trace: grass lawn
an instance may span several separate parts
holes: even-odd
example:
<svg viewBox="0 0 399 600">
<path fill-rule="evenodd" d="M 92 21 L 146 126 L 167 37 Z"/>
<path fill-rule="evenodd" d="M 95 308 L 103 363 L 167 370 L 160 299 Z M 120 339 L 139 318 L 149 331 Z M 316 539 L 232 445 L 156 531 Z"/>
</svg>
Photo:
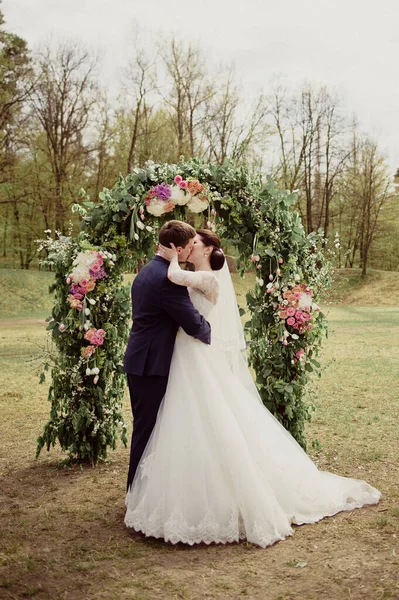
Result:
<svg viewBox="0 0 399 600">
<path fill-rule="evenodd" d="M 0 597 L 9 599 L 36 598 L 40 600 L 73 599 L 143 600 L 252 598 L 262 600 L 349 600 L 399 598 L 399 307 L 329 304 L 330 334 L 322 352 L 323 376 L 313 382 L 310 393 L 317 410 L 307 432 L 312 457 L 322 469 L 366 480 L 380 489 L 384 495 L 379 505 L 337 515 L 314 525 L 296 527 L 294 536 L 265 550 L 243 543 L 224 546 L 175 546 L 130 535 L 123 526 L 125 481 L 128 464 L 128 450 L 120 445 L 107 462 L 95 468 L 64 467 L 61 463 L 63 456 L 58 448 L 43 452 L 38 461 L 34 459 L 36 439 L 48 417 L 47 386 L 38 384 L 32 357 L 37 356 L 44 341 L 44 320 L 51 305 L 45 295 L 51 275 L 39 274 L 43 287 L 42 306 L 38 306 L 37 282 L 31 281 L 31 295 L 27 278 L 23 277 L 25 289 L 14 293 L 27 299 L 3 302 L 0 329 L 1 386 L 0 395 Z M 126 395 L 125 419 L 130 422 L 130 408 Z M 245 282 L 239 282 L 239 293 L 244 292 Z"/>
</svg>

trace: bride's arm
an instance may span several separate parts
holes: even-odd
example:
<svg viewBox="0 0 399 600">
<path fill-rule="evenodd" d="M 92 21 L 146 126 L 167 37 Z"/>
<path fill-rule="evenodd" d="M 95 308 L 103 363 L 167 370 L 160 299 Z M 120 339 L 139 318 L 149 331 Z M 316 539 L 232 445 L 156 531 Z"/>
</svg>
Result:
<svg viewBox="0 0 399 600">
<path fill-rule="evenodd" d="M 199 290 L 207 296 L 212 290 L 217 280 L 211 271 L 207 272 L 208 271 L 193 272 L 182 270 L 179 265 L 177 252 L 173 249 L 161 247 L 159 254 L 165 259 L 170 261 L 168 272 L 168 279 L 177 285 L 189 287 Z"/>
</svg>

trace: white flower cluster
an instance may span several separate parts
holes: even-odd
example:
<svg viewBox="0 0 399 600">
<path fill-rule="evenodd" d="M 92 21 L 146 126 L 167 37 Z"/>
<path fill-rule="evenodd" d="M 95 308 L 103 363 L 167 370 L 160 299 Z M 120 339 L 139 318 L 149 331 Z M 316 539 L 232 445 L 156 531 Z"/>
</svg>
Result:
<svg viewBox="0 0 399 600">
<path fill-rule="evenodd" d="M 50 236 L 52 230 L 48 229 L 43 232 L 47 234 L 47 239 L 38 239 L 34 242 L 38 244 L 38 251 L 46 250 L 47 254 L 46 258 L 40 261 L 41 264 L 50 266 L 56 263 L 64 263 L 68 260 L 68 256 L 74 244 L 74 243 L 71 237 L 65 236 L 59 231 L 55 231 L 56 238 L 52 239 Z"/>
<path fill-rule="evenodd" d="M 190 199 L 187 203 L 187 207 L 190 211 L 194 213 L 198 213 L 202 212 L 206 209 L 208 208 L 209 204 L 207 200 L 202 200 L 196 195 L 190 197 Z"/>
</svg>

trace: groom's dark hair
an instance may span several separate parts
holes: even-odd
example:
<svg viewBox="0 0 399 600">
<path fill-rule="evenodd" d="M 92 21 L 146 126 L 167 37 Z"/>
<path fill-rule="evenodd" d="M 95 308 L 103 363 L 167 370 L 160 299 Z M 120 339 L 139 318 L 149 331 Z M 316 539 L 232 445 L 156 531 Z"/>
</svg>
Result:
<svg viewBox="0 0 399 600">
<path fill-rule="evenodd" d="M 171 247 L 170 244 L 173 243 L 177 247 L 179 246 L 184 248 L 190 240 L 194 238 L 196 234 L 195 229 L 190 225 L 181 221 L 175 220 L 169 220 L 161 228 L 159 232 L 159 242 L 166 247 Z"/>
</svg>

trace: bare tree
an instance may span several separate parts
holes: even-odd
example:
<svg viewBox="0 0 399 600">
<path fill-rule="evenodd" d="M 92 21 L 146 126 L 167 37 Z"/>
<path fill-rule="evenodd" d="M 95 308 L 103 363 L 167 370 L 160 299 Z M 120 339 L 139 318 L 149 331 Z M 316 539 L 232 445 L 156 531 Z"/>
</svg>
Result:
<svg viewBox="0 0 399 600">
<path fill-rule="evenodd" d="M 53 200 L 55 204 L 55 228 L 64 232 L 71 176 L 77 179 L 84 171 L 90 151 L 85 141 L 90 118 L 96 99 L 96 86 L 93 76 L 96 61 L 76 44 L 68 43 L 60 45 L 54 52 L 50 47 L 45 47 L 38 56 L 39 81 L 31 97 L 31 105 L 43 129 L 46 141 L 45 150 L 52 170 L 54 187 Z"/>
<path fill-rule="evenodd" d="M 173 38 L 168 42 L 163 41 L 160 46 L 160 51 L 167 74 L 167 84 L 165 92 L 161 89 L 161 94 L 168 108 L 170 116 L 177 138 L 177 147 L 178 157 L 182 155 L 195 156 L 200 150 L 196 137 L 197 131 L 205 119 L 205 105 L 214 93 L 213 87 L 209 80 L 205 68 L 205 61 L 199 47 L 190 43 L 186 45 Z"/>
<path fill-rule="evenodd" d="M 357 251 L 359 254 L 363 277 L 367 274 L 367 269 L 371 247 L 378 232 L 378 226 L 382 208 L 394 197 L 393 183 L 385 157 L 379 152 L 377 142 L 367 137 L 360 138 L 354 130 L 352 141 L 352 150 L 351 161 L 344 175 L 344 193 L 348 208 L 349 216 L 349 232 L 348 243 L 350 251 L 348 262 L 353 267 Z"/>
<path fill-rule="evenodd" d="M 239 90 L 235 82 L 235 75 L 234 71 L 231 67 L 225 74 L 218 77 L 219 86 L 217 92 L 209 98 L 206 104 L 206 117 L 203 126 L 208 148 L 208 160 L 214 160 L 219 164 L 223 164 L 227 157 L 232 144 L 233 136 L 236 125 L 236 112 L 240 101 Z"/>
<path fill-rule="evenodd" d="M 130 61 L 124 73 L 124 87 L 126 94 L 124 98 L 124 104 L 126 107 L 126 98 L 133 97 L 132 107 L 129 111 L 130 115 L 130 142 L 127 163 L 127 172 L 131 172 L 135 159 L 135 154 L 139 137 L 144 134 L 142 123 L 148 111 L 148 97 L 156 88 L 156 77 L 154 61 L 146 55 L 144 51 L 139 45 L 137 33 L 135 48 L 135 55 Z"/>
<path fill-rule="evenodd" d="M 307 231 L 310 232 L 323 226 L 326 237 L 330 226 L 332 204 L 336 193 L 337 179 L 344 169 L 350 155 L 348 125 L 342 115 L 339 100 L 324 87 L 314 91 L 309 85 L 302 89 L 299 95 L 290 94 L 278 84 L 269 98 L 271 118 L 279 150 L 279 158 L 275 171 L 275 175 L 286 189 L 300 189 L 298 208 L 306 224 Z"/>
</svg>

